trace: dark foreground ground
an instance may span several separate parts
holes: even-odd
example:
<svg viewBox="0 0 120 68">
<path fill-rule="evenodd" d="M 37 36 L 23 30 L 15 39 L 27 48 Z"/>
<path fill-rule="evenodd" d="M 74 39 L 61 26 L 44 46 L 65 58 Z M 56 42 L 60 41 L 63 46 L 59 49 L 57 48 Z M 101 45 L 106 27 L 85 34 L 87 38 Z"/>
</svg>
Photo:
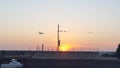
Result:
<svg viewBox="0 0 120 68">
<path fill-rule="evenodd" d="M 24 68 L 120 68 L 120 62 L 116 60 L 101 60 L 97 59 L 99 60 L 91 59 L 19 59 L 18 61 L 22 62 L 24 64 Z M 0 63 L 6 62 L 10 60 L 11 59 L 0 59 Z"/>
</svg>

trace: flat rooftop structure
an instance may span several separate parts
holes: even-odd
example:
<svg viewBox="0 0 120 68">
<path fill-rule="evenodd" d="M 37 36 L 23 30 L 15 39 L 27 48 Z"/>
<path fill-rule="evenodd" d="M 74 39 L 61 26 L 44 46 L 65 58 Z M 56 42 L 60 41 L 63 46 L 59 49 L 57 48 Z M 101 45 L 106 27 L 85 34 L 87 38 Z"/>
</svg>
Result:
<svg viewBox="0 0 120 68">
<path fill-rule="evenodd" d="M 73 58 L 71 59 L 75 58 L 73 59 L 78 58 L 76 59 L 83 58 L 96 58 L 97 56 L 97 58 L 101 56 L 101 53 L 99 52 L 93 52 L 83 51 L 85 52 L 81 51 L 30 51 L 16 50 L 4 50 L 0 51 L 0 57 L 3 58 L 37 58 L 50 59 L 48 58 L 55 59 L 60 59 L 63 58 L 61 59 L 65 58 L 63 59 L 71 58 L 69 59 Z"/>
</svg>

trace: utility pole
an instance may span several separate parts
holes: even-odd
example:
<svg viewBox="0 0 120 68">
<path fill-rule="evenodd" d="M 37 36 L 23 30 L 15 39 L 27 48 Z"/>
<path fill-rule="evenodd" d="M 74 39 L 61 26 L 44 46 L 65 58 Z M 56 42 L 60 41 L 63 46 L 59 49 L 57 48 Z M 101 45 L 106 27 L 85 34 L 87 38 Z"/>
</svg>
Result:
<svg viewBox="0 0 120 68">
<path fill-rule="evenodd" d="M 58 25 L 57 36 L 58 40 L 57 41 L 57 50 L 59 51 L 60 44 L 59 33 L 60 32 L 59 27 L 59 23 Z"/>
</svg>

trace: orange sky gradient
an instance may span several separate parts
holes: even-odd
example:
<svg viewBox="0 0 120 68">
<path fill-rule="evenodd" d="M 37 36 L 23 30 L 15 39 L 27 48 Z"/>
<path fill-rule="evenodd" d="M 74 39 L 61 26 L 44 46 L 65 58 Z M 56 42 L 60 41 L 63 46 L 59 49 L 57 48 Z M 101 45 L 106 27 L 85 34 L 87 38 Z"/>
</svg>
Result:
<svg viewBox="0 0 120 68">
<path fill-rule="evenodd" d="M 70 46 L 68 50 L 73 51 L 73 50 L 78 51 L 83 51 L 81 50 L 90 51 L 88 50 L 94 51 L 98 51 L 96 50 L 103 51 L 115 51 L 117 47 L 120 42 L 120 36 L 119 38 L 120 33 L 119 29 L 120 29 L 120 2 L 119 0 L 114 0 L 116 1 L 110 0 L 83 0 L 51 0 L 53 1 L 45 0 L 46 1 L 38 0 L 21 0 L 5 1 L 1 0 L 0 3 L 0 50 L 36 50 L 36 46 L 39 45 L 41 50 L 41 45 L 44 44 L 44 49 L 47 50 L 51 51 L 52 50 L 56 50 L 57 46 L 57 25 L 60 24 L 60 30 L 67 31 L 69 32 L 60 32 L 60 34 L 61 46 L 65 44 L 69 44 Z M 45 34 L 39 34 L 39 32 L 43 32 Z"/>
</svg>

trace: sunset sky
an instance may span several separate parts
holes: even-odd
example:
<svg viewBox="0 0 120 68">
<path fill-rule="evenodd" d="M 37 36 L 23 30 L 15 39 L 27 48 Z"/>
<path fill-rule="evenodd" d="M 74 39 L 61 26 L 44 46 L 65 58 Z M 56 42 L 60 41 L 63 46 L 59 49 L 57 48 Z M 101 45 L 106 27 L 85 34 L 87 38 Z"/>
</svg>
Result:
<svg viewBox="0 0 120 68">
<path fill-rule="evenodd" d="M 71 47 L 71 49 L 80 50 L 81 48 L 84 50 L 88 50 L 90 47 L 92 51 L 98 48 L 99 48 L 100 51 L 115 51 L 117 47 L 120 42 L 120 0 L 0 0 L 0 50 L 7 50 L 5 49 L 12 50 L 35 50 L 35 47 L 38 45 L 44 44 L 46 50 L 49 49 L 55 49 L 57 45 L 57 25 L 60 24 L 60 30 L 64 30 L 68 32 L 62 32 L 60 33 L 61 45 L 66 45 Z M 43 32 L 45 34 L 39 34 L 39 32 Z"/>
</svg>

